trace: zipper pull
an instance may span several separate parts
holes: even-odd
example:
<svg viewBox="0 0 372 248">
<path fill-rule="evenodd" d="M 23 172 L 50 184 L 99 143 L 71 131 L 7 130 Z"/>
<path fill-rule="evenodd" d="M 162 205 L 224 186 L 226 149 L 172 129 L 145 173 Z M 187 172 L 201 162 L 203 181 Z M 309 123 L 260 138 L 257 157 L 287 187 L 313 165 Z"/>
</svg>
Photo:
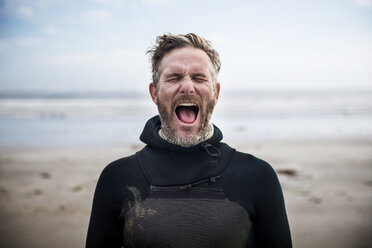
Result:
<svg viewBox="0 0 372 248">
<path fill-rule="evenodd" d="M 221 151 L 217 148 L 208 143 L 202 143 L 201 145 L 207 152 L 211 157 L 211 162 L 210 166 L 216 166 L 218 163 L 218 158 L 221 154 Z"/>
<path fill-rule="evenodd" d="M 217 157 L 221 155 L 221 151 L 217 148 L 208 143 L 203 143 L 201 144 L 204 149 L 205 147 L 205 149 L 209 155 L 213 157 Z M 211 151 L 215 151 L 215 153 L 214 153 Z"/>
</svg>

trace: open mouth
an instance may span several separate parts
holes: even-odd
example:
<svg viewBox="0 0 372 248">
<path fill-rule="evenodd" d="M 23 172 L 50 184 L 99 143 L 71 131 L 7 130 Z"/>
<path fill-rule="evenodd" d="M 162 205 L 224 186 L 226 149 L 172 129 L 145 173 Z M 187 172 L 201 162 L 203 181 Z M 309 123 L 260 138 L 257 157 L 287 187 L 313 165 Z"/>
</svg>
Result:
<svg viewBox="0 0 372 248">
<path fill-rule="evenodd" d="M 196 120 L 198 115 L 199 109 L 200 108 L 196 105 L 198 104 L 190 103 L 182 103 L 177 106 L 175 111 L 176 115 L 180 121 L 186 124 L 193 124 Z"/>
</svg>

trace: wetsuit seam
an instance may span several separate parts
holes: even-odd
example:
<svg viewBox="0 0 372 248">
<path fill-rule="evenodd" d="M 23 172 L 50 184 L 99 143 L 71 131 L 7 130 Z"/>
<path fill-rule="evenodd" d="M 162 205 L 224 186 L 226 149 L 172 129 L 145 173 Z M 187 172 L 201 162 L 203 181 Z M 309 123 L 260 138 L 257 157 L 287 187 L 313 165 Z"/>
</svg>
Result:
<svg viewBox="0 0 372 248">
<path fill-rule="evenodd" d="M 152 181 L 151 183 L 150 179 L 146 173 L 146 172 L 143 167 L 143 163 L 140 157 L 139 152 L 138 153 L 137 151 L 136 156 L 140 169 L 141 172 L 148 185 L 152 185 Z"/>
</svg>

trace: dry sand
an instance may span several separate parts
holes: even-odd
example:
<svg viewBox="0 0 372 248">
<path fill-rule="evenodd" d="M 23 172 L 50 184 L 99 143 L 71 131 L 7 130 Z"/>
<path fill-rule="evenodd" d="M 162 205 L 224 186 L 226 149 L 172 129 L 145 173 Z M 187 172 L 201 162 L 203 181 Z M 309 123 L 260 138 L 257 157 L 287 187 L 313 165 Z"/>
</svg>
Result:
<svg viewBox="0 0 372 248">
<path fill-rule="evenodd" d="M 236 143 L 232 144 L 240 150 L 261 157 L 270 163 L 278 173 L 284 191 L 294 246 L 299 248 L 316 247 L 372 247 L 372 142 L 351 140 L 346 141 L 305 141 L 277 142 L 271 141 L 253 142 L 249 145 Z M 0 147 L 0 247 L 41 247 L 84 247 L 92 199 L 96 182 L 101 170 L 111 161 L 130 154 L 139 149 L 140 145 L 126 146 L 101 147 Z"/>
</svg>

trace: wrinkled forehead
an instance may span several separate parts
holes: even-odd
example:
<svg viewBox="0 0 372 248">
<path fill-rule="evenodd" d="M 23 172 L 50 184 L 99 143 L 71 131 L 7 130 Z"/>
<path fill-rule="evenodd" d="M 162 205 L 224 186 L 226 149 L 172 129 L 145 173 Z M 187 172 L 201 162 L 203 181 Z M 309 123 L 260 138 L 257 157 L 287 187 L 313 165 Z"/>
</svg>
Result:
<svg viewBox="0 0 372 248">
<path fill-rule="evenodd" d="M 209 57 L 205 52 L 200 49 L 188 47 L 186 48 L 178 48 L 171 51 L 164 56 L 161 61 L 159 65 L 159 71 L 158 69 L 160 75 L 166 75 L 172 73 L 187 73 L 185 72 L 194 73 L 199 73 L 210 74 L 213 69 L 212 63 Z"/>
<path fill-rule="evenodd" d="M 160 75 L 164 77 L 166 77 L 170 75 L 178 74 L 182 75 L 189 74 L 193 75 L 194 74 L 199 74 L 207 76 L 211 76 L 211 68 L 207 66 L 191 66 L 186 68 L 185 66 L 174 64 L 171 65 L 164 68 L 160 70 Z"/>
</svg>

